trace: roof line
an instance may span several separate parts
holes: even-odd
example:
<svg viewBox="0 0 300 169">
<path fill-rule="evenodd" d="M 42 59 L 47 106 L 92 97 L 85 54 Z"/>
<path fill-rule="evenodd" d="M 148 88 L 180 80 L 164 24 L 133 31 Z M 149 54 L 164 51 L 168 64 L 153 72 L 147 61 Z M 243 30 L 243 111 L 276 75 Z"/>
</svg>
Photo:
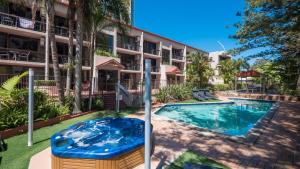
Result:
<svg viewBox="0 0 300 169">
<path fill-rule="evenodd" d="M 201 49 L 191 46 L 175 40 L 173 40 L 169 38 L 164 37 L 161 35 L 147 31 L 140 28 L 135 27 L 135 26 L 125 24 L 127 25 L 127 26 L 133 29 L 144 32 L 145 33 L 158 37 L 164 39 L 168 41 L 174 42 L 179 44 L 182 45 L 186 46 L 195 50 L 197 50 L 207 53 L 209 53 Z"/>
</svg>

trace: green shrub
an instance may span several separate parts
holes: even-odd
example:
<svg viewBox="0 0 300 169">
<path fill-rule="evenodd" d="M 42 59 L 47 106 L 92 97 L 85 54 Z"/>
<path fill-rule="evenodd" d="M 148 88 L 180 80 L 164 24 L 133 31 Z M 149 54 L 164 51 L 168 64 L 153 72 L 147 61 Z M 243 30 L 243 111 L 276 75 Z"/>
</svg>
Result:
<svg viewBox="0 0 300 169">
<path fill-rule="evenodd" d="M 65 99 L 65 106 L 68 107 L 69 110 L 73 110 L 74 106 L 74 101 L 75 99 L 73 95 L 68 95 L 70 96 L 66 96 Z"/>
<path fill-rule="evenodd" d="M 116 58 L 119 57 L 110 52 L 100 49 L 96 49 L 95 53 L 97 53 L 95 54 L 99 56 L 114 57 Z"/>
<path fill-rule="evenodd" d="M 102 99 L 97 97 L 96 98 L 92 98 L 92 102 L 91 109 L 94 110 L 99 110 L 103 109 L 104 103 Z M 88 111 L 89 109 L 89 98 L 83 98 L 82 101 L 81 105 L 82 111 Z"/>
<path fill-rule="evenodd" d="M 229 85 L 227 84 L 217 84 L 213 86 L 214 90 L 217 91 L 221 91 L 230 90 L 231 89 Z"/>
<path fill-rule="evenodd" d="M 26 124 L 28 119 L 28 90 L 26 89 L 16 89 L 12 91 L 10 96 L 12 101 L 11 100 L 7 106 L 1 106 L 0 113 L 0 130 L 4 130 L 6 129 L 15 127 Z M 58 104 L 55 100 L 51 100 L 47 94 L 41 91 L 34 91 L 34 119 L 35 121 L 40 120 L 46 120 L 58 116 L 70 113 L 70 110 L 68 106 L 62 106 Z"/>
<path fill-rule="evenodd" d="M 168 90 L 165 86 L 164 88 L 159 89 L 159 91 L 157 95 L 156 96 L 157 100 L 162 103 L 165 103 L 169 101 Z"/>
<path fill-rule="evenodd" d="M 34 81 L 35 85 L 36 86 L 55 86 L 56 85 L 55 80 L 36 80 Z"/>
<path fill-rule="evenodd" d="M 95 110 L 99 110 L 103 109 L 104 105 L 104 103 L 102 99 L 100 98 L 94 98 L 92 104 L 92 109 Z"/>
<path fill-rule="evenodd" d="M 192 87 L 188 84 L 179 84 L 177 85 L 171 85 L 161 88 L 156 96 L 157 100 L 160 102 L 165 103 L 171 100 L 180 100 L 190 99 L 192 94 Z"/>
</svg>

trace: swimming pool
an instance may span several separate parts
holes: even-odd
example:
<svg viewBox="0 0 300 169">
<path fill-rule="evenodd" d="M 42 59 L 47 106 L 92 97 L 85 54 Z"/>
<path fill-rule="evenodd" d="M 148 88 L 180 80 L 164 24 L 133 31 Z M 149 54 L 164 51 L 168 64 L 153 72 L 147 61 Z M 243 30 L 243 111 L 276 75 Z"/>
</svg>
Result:
<svg viewBox="0 0 300 169">
<path fill-rule="evenodd" d="M 167 105 L 158 110 L 155 114 L 157 115 L 164 116 L 177 121 L 193 125 L 201 128 L 205 128 L 213 131 L 227 135 L 234 136 L 245 136 L 264 115 L 271 109 L 275 102 L 269 101 L 254 100 L 242 99 L 232 99 L 231 98 L 232 102 L 222 103 L 212 103 L 190 104 L 177 104 Z"/>
</svg>

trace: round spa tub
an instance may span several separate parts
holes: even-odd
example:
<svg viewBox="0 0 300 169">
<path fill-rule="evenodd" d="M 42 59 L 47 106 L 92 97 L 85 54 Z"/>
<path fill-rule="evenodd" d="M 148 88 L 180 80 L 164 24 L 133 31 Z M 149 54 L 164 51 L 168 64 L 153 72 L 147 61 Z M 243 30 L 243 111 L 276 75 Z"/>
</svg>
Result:
<svg viewBox="0 0 300 169">
<path fill-rule="evenodd" d="M 144 121 L 132 118 L 102 118 L 104 119 L 91 120 L 78 123 L 53 135 L 51 138 L 52 162 L 52 169 L 74 168 L 95 169 L 114 169 L 133 168 L 138 165 L 144 163 Z"/>
</svg>

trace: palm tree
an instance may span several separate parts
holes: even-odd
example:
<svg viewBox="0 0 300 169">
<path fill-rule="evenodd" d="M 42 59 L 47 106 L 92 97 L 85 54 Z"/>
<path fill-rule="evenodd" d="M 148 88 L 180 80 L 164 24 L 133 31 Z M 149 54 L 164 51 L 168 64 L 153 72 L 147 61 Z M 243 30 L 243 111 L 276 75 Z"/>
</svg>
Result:
<svg viewBox="0 0 300 169">
<path fill-rule="evenodd" d="M 62 104 L 64 103 L 64 94 L 61 78 L 61 73 L 59 67 L 58 59 L 56 42 L 55 38 L 54 23 L 54 12 L 55 14 L 54 7 L 54 0 L 44 0 L 45 7 L 48 20 L 50 27 L 49 25 L 49 30 L 46 35 L 47 37 L 48 35 L 50 43 L 52 58 L 52 62 L 54 74 L 54 77 L 56 82 L 56 86 L 58 90 L 58 95 L 59 103 Z"/>
<path fill-rule="evenodd" d="M 70 95 L 71 82 L 73 70 L 73 43 L 74 35 L 73 33 L 74 29 L 75 11 L 75 1 L 73 0 L 69 0 L 68 13 L 68 18 L 69 34 L 68 51 L 68 64 L 67 71 L 66 88 L 66 95 Z"/>
<path fill-rule="evenodd" d="M 123 0 L 113 0 L 108 3 L 102 3 L 99 1 L 92 1 L 90 4 L 92 9 L 93 8 L 87 15 L 88 15 L 86 20 L 84 21 L 88 22 L 84 25 L 90 25 L 87 30 L 87 32 L 90 32 L 90 54 L 89 52 L 90 58 L 89 57 L 91 69 L 90 72 L 90 78 L 89 99 L 89 110 L 91 110 L 92 98 L 91 96 L 92 92 L 92 87 L 93 82 L 92 78 L 93 74 L 94 61 L 95 41 L 97 32 L 98 32 L 105 28 L 106 27 L 118 27 L 118 29 L 123 33 L 127 32 L 126 31 L 125 26 L 122 24 L 128 24 L 129 22 L 129 14 L 127 5 L 125 4 Z M 118 21 L 113 21 L 113 20 L 117 20 Z M 110 20 L 108 20 L 109 18 L 110 16 Z"/>
<path fill-rule="evenodd" d="M 84 8 L 86 8 L 86 5 L 91 1 L 77 0 L 76 1 L 76 12 L 77 20 L 76 39 L 77 43 L 76 44 L 75 63 L 75 96 L 73 114 L 75 114 L 81 112 L 81 96 L 82 78 L 82 58 L 83 38 L 83 19 L 84 11 L 87 12 Z"/>
<path fill-rule="evenodd" d="M 209 58 L 203 54 L 198 52 L 194 53 L 192 53 L 187 56 L 187 58 L 193 63 L 187 65 L 187 81 L 192 83 L 193 86 L 196 87 L 202 88 L 207 86 L 209 80 L 213 75 L 214 74 L 213 70 L 210 66 L 209 62 L 210 62 Z"/>
</svg>

